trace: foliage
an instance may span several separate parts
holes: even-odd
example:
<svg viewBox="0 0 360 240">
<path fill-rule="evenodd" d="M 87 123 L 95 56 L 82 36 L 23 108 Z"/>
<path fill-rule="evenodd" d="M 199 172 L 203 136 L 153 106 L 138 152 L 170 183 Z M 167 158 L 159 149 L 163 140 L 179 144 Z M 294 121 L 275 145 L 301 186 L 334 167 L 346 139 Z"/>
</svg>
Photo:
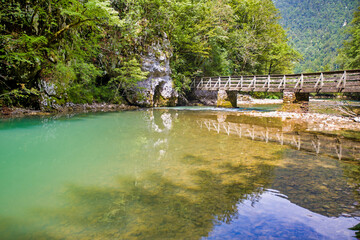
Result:
<svg viewBox="0 0 360 240">
<path fill-rule="evenodd" d="M 359 4 L 359 0 L 316 0 L 308 1 L 286 0 L 274 0 L 275 4 L 279 9 L 283 18 L 280 23 L 286 28 L 292 46 L 303 55 L 303 60 L 296 65 L 295 72 L 298 73 L 303 72 L 326 71 L 335 70 L 340 68 L 336 61 L 337 49 L 341 47 L 342 43 L 346 38 L 348 34 L 343 34 L 347 24 L 351 21 L 353 12 Z"/>
<path fill-rule="evenodd" d="M 27 100 L 30 98 L 35 96 L 39 96 L 39 92 L 38 90 L 33 88 L 29 89 L 26 88 L 25 85 L 21 84 L 20 89 L 14 89 L 8 92 L 6 92 L 2 94 L 0 94 L 0 107 L 2 107 L 4 105 L 15 105 L 17 101 L 22 100 Z"/>
<path fill-rule="evenodd" d="M 176 11 L 183 14 L 179 16 L 173 14 L 180 19 L 178 26 L 174 27 L 171 40 L 174 50 L 172 68 L 175 85 L 186 90 L 190 77 L 205 75 L 207 76 L 222 75 L 286 73 L 291 72 L 293 63 L 299 59 L 299 54 L 288 46 L 285 32 L 278 23 L 279 15 L 272 1 L 246 0 L 220 0 L 205 2 L 189 2 L 187 6 L 193 6 L 189 9 Z M 194 27 L 185 28 L 195 23 Z"/>
<path fill-rule="evenodd" d="M 344 45 L 342 49 L 340 49 L 340 54 L 339 61 L 341 62 L 341 66 L 344 68 L 349 69 L 356 69 L 360 68 L 360 7 L 357 9 L 359 10 L 354 13 L 354 18 L 348 30 L 350 34 L 350 38 L 344 42 Z"/>
<path fill-rule="evenodd" d="M 281 99 L 282 97 L 282 93 L 276 93 L 260 92 L 253 92 L 249 94 L 251 95 L 251 96 L 258 99 L 268 98 L 269 99 Z"/>
<path fill-rule="evenodd" d="M 114 69 L 115 74 L 117 75 L 108 82 L 113 85 L 115 89 L 115 93 L 114 98 L 116 102 L 117 100 L 118 94 L 120 90 L 122 91 L 122 95 L 127 95 L 128 91 L 134 89 L 139 81 L 146 79 L 146 77 L 148 73 L 142 71 L 140 65 L 137 60 L 134 57 L 132 60 L 126 61 L 123 62 L 121 67 Z"/>
<path fill-rule="evenodd" d="M 147 73 L 141 71 L 141 60 L 158 46 L 162 46 L 162 51 L 169 60 L 175 88 L 181 93 L 187 91 L 192 78 L 202 75 L 259 74 L 284 73 L 291 72 L 293 63 L 299 59 L 299 54 L 288 46 L 285 32 L 279 24 L 279 14 L 271 0 L 195 0 L 143 0 L 139 1 L 127 0 L 37 0 L 33 1 L 13 0 L 7 1 L 1 0 L 2 6 L 0 10 L 0 95 L 19 88 L 19 84 L 24 84 L 29 89 L 38 87 L 40 82 L 44 81 L 56 85 L 58 100 L 74 102 L 110 101 L 118 102 L 123 98 L 133 94 L 138 82 L 144 79 Z"/>
<path fill-rule="evenodd" d="M 104 25 L 121 26 L 121 22 L 116 11 L 110 5 L 110 0 L 93 0 L 85 1 L 70 0 L 48 1 L 43 0 L 29 1 L 22 1 L 12 0 L 10 1 L 2 1 L 2 7 L 0 11 L 1 20 L 0 53 L 0 93 L 17 89 L 19 84 L 23 84 L 28 88 L 36 88 L 41 80 L 54 82 L 62 91 L 71 91 L 69 85 L 87 85 L 99 75 L 101 69 L 94 66 L 93 61 L 98 53 L 98 41 Z"/>
<path fill-rule="evenodd" d="M 355 237 L 358 239 L 360 239 L 360 224 L 358 224 L 353 227 L 349 229 L 352 230 L 357 231 L 355 233 Z"/>
</svg>

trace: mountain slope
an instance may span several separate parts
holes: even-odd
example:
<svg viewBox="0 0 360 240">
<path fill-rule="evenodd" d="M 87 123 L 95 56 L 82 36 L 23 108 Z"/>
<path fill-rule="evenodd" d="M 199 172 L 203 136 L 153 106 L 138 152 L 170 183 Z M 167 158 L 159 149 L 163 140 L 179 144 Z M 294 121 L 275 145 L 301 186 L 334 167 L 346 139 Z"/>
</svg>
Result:
<svg viewBox="0 0 360 240">
<path fill-rule="evenodd" d="M 353 17 L 353 13 L 359 4 L 360 0 L 274 0 L 276 7 L 280 10 L 282 17 L 281 23 L 287 31 L 291 44 L 303 55 L 303 59 L 300 63 L 296 65 L 295 72 L 304 72 L 330 70 L 338 69 L 339 67 L 336 63 L 337 49 L 340 48 L 343 42 L 347 36 L 344 34 L 344 30 Z"/>
</svg>

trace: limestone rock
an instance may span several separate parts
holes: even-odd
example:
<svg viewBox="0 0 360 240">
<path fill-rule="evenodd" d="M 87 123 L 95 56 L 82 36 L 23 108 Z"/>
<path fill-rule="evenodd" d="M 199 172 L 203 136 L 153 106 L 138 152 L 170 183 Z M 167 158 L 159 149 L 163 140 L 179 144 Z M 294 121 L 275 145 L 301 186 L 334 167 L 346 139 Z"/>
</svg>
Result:
<svg viewBox="0 0 360 240">
<path fill-rule="evenodd" d="M 56 94 L 56 88 L 55 84 L 42 80 L 39 83 L 39 89 L 41 90 L 49 96 L 55 96 Z"/>
<path fill-rule="evenodd" d="M 39 89 L 41 93 L 40 105 L 40 109 L 43 111 L 50 111 L 54 109 L 57 109 L 57 105 L 55 104 L 55 100 L 52 98 L 57 95 L 56 89 L 56 85 L 52 83 L 42 80 L 41 80 L 38 85 Z"/>
<path fill-rule="evenodd" d="M 189 97 L 188 95 L 190 101 L 194 103 L 195 102 L 208 106 L 216 106 L 217 104 L 217 92 L 215 91 L 201 90 L 195 89 L 190 93 Z"/>
<path fill-rule="evenodd" d="M 138 100 L 137 104 L 144 106 L 150 107 L 155 106 L 175 106 L 177 102 L 178 94 L 174 88 L 173 83 L 171 78 L 170 59 L 171 55 L 170 44 L 168 40 L 165 40 L 161 43 L 154 43 L 149 49 L 148 54 L 142 57 L 142 70 L 149 72 L 149 76 L 146 80 L 139 83 L 138 84 L 140 91 L 143 96 L 143 100 Z"/>
</svg>

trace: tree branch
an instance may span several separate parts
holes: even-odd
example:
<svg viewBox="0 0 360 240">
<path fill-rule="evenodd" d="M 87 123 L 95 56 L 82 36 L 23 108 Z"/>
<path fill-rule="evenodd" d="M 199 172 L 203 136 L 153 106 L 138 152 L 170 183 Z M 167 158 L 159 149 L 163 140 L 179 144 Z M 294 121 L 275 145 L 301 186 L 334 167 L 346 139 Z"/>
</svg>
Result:
<svg viewBox="0 0 360 240">
<path fill-rule="evenodd" d="M 32 15 L 30 23 L 31 28 L 33 25 L 34 19 L 37 13 L 38 13 L 38 9 L 40 8 L 36 7 L 33 14 Z"/>
<path fill-rule="evenodd" d="M 82 24 L 89 21 L 93 21 L 98 20 L 95 18 L 87 18 L 89 19 L 80 20 L 76 22 L 66 25 L 66 26 L 55 33 L 49 41 L 48 44 L 49 44 L 55 41 L 58 37 L 58 36 L 72 28 Z"/>
<path fill-rule="evenodd" d="M 1 83 L 5 85 L 8 89 L 11 89 L 5 82 L 0 80 Z M 0 76 L 0 77 L 4 79 L 6 82 L 8 79 L 8 77 L 1 75 Z"/>
</svg>

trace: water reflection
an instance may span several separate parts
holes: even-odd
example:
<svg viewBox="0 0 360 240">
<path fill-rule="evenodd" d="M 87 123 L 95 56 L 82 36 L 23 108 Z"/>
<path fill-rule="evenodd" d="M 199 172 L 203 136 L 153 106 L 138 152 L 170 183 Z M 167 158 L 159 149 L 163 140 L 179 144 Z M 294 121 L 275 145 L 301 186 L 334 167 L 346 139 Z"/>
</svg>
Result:
<svg viewBox="0 0 360 240">
<path fill-rule="evenodd" d="M 209 131 L 214 131 L 219 134 L 222 133 L 236 135 L 241 138 L 243 137 L 253 140 L 268 142 L 276 142 L 282 145 L 287 145 L 299 150 L 311 152 L 318 154 L 322 154 L 342 160 L 351 160 L 360 161 L 360 143 L 353 140 L 338 137 L 334 137 L 322 134 L 315 134 L 306 132 L 296 131 L 288 126 L 280 127 L 271 127 L 260 125 L 235 122 L 226 121 L 227 115 L 216 115 L 216 120 L 210 118 L 202 118 L 197 121 L 200 128 L 205 128 Z M 254 119 L 256 123 L 256 118 L 254 118 Z"/>
<path fill-rule="evenodd" d="M 359 222 L 354 219 L 342 217 L 338 218 L 330 218 L 320 215 L 298 206 L 282 196 L 278 196 L 278 191 L 270 190 L 263 193 L 255 204 L 247 200 L 238 206 L 238 218 L 233 221 L 231 225 L 223 224 L 215 227 L 207 239 L 297 239 L 351 239 L 354 233 L 340 226 L 346 225 L 351 226 Z"/>
<path fill-rule="evenodd" d="M 353 216 L 360 217 L 359 204 L 360 198 L 359 194 L 360 190 L 360 168 L 359 164 L 360 156 L 360 146 L 359 142 L 349 139 L 330 136 L 322 134 L 316 134 L 307 132 L 295 131 L 291 126 L 283 125 L 275 120 L 274 122 L 266 122 L 266 120 L 253 118 L 252 121 L 231 115 L 215 114 L 209 114 L 201 117 L 197 122 L 200 129 L 222 135 L 234 136 L 241 139 L 243 138 L 266 143 L 277 143 L 281 145 L 287 145 L 292 148 L 283 152 L 282 157 L 282 166 L 277 167 L 274 174 L 276 176 L 271 186 L 285 194 L 292 202 L 312 211 L 330 217 L 346 216 L 348 217 Z M 345 164 L 341 162 L 329 159 L 328 157 L 339 160 L 345 160 L 354 164 Z"/>
<path fill-rule="evenodd" d="M 54 120 L 40 124 L 39 138 L 17 143 L 20 149 L 31 141 L 51 149 L 51 153 L 58 158 L 51 172 L 37 182 L 30 192 L 44 187 L 47 182 L 51 185 L 53 195 L 50 200 L 56 199 L 56 204 L 47 205 L 48 196 L 40 195 L 35 204 L 13 206 L 25 213 L 20 217 L 0 217 L 0 239 L 7 239 L 231 239 L 286 238 L 301 239 L 349 239 L 354 233 L 346 228 L 358 224 L 360 195 L 360 166 L 356 163 L 359 157 L 357 143 L 342 137 L 337 143 L 331 136 L 297 132 L 275 119 L 241 118 L 235 114 L 187 112 L 166 109 L 96 115 L 91 118 L 81 117 L 76 121 Z M 38 154 L 39 158 L 27 159 L 28 164 L 38 165 L 36 174 L 37 178 L 48 171 L 47 160 Z M 20 164 L 16 170 L 7 165 L 15 158 L 8 152 L 9 162 L 2 165 L 4 173 L 18 174 L 19 170 L 26 171 Z M 4 188 L 15 189 L 17 182 L 8 182 L 8 178 L 2 177 L 3 187 L 0 191 L 1 200 L 8 197 Z M 55 148 L 64 139 L 65 147 L 78 150 L 71 155 L 61 153 L 65 148 Z M 18 191 L 16 197 L 33 201 L 29 192 Z M 29 172 L 27 182 L 34 185 L 34 180 Z M 4 152 L 7 142 L 0 137 L 0 142 L 4 143 Z M 341 162 L 335 149 L 341 152 Z M 41 152 L 41 147 L 30 146 Z"/>
</svg>

